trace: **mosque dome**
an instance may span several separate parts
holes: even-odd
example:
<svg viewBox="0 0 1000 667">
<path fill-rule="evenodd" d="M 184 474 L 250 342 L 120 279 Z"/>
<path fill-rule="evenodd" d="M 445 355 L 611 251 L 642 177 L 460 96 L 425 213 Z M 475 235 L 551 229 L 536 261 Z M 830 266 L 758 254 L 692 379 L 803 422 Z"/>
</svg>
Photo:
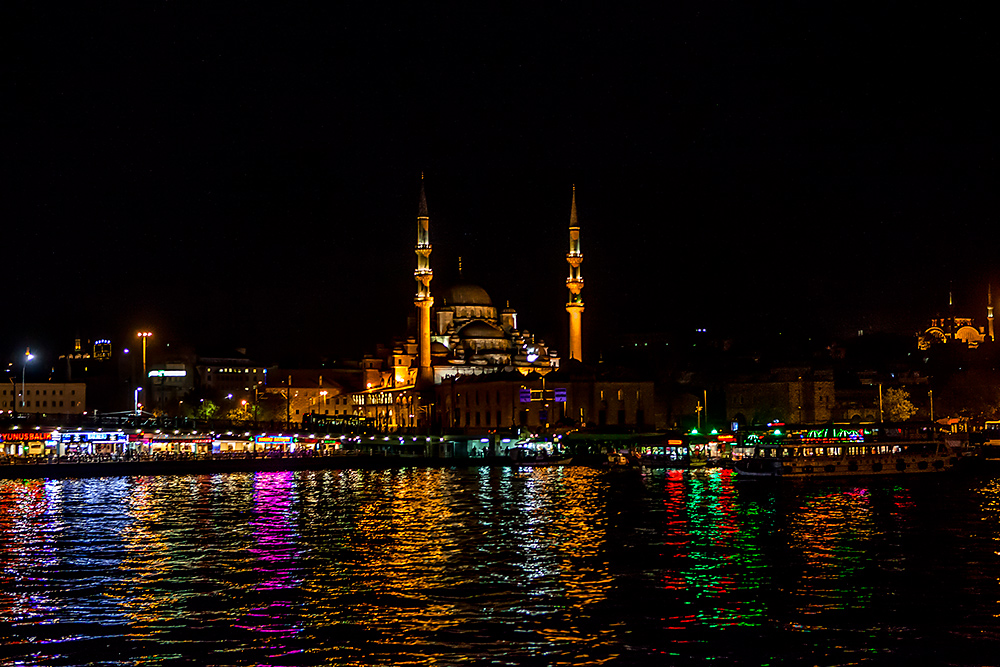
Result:
<svg viewBox="0 0 1000 667">
<path fill-rule="evenodd" d="M 492 300 L 488 293 L 480 286 L 469 284 L 459 284 L 448 288 L 443 294 L 444 305 L 451 306 L 487 306 L 492 307 Z"/>
<path fill-rule="evenodd" d="M 449 353 L 449 349 L 442 343 L 434 340 L 431 344 L 431 352 L 432 356 L 447 356 Z"/>
<path fill-rule="evenodd" d="M 466 325 L 458 332 L 460 337 L 464 339 L 499 339 L 505 337 L 503 332 L 495 327 L 481 320 L 475 320 Z"/>
</svg>

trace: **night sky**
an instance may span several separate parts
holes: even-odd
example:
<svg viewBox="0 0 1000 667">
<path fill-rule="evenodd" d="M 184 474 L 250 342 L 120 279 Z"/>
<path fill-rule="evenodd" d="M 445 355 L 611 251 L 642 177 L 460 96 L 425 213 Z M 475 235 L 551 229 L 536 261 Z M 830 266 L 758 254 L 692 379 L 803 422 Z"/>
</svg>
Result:
<svg viewBox="0 0 1000 667">
<path fill-rule="evenodd" d="M 911 332 L 946 307 L 951 284 L 959 311 L 983 318 L 987 281 L 1000 296 L 997 249 L 997 37 L 985 9 L 940 5 L 924 14 L 906 4 L 843 14 L 840 6 L 746 7 L 746 3 L 538 4 L 319 3 L 315 6 L 149 2 L 95 13 L 92 7 L 34 3 L 6 25 L 2 117 L 4 281 L 7 297 L 0 349 L 15 356 L 27 345 L 47 355 L 65 350 L 75 337 L 127 340 L 142 328 L 155 331 L 157 340 L 247 350 L 264 359 L 295 353 L 355 357 L 404 332 L 412 308 L 415 220 L 421 173 L 425 171 L 437 292 L 456 280 L 459 255 L 465 280 L 485 286 L 499 307 L 510 301 L 524 326 L 565 352 L 567 227 L 572 183 L 576 184 L 583 253 L 585 352 L 593 357 L 614 333 L 710 329 L 734 334 L 794 327 L 824 337 L 867 331 Z"/>
</svg>

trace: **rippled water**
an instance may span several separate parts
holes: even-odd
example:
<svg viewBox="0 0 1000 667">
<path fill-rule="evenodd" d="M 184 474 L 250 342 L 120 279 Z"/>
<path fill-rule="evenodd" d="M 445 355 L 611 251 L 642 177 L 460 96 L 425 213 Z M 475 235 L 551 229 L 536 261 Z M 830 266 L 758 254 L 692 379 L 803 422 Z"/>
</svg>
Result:
<svg viewBox="0 0 1000 667">
<path fill-rule="evenodd" d="M 464 469 L 414 468 L 391 471 L 327 471 L 46 481 L 0 481 L 0 655 L 1 664 L 449 665 L 736 664 L 997 664 L 1000 599 L 1000 479 L 959 475 L 849 483 L 737 483 L 728 471 L 612 473 L 577 467 L 524 470 L 485 467 Z"/>
</svg>

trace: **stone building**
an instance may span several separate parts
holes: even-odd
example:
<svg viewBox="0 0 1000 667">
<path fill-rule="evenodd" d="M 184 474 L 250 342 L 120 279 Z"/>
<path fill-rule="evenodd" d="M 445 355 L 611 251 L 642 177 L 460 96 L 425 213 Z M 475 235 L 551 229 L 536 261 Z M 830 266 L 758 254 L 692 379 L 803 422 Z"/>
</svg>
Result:
<svg viewBox="0 0 1000 667">
<path fill-rule="evenodd" d="M 800 424 L 826 422 L 832 419 L 835 402 L 835 392 L 833 371 L 805 368 L 776 368 L 765 373 L 728 382 L 725 387 L 727 421 L 742 426 L 767 423 L 775 421 Z"/>
</svg>

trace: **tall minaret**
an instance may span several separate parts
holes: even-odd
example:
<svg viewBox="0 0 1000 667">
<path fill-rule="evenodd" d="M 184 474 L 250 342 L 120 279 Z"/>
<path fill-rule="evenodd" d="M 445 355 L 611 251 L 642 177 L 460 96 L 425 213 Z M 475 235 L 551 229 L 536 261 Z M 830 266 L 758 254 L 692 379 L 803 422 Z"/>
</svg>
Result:
<svg viewBox="0 0 1000 667">
<path fill-rule="evenodd" d="M 433 305 L 433 298 L 430 291 L 430 285 L 433 275 L 429 259 L 432 249 L 429 236 L 429 218 L 423 182 L 423 174 L 421 174 L 421 185 L 417 221 L 417 241 L 415 249 L 417 260 L 414 276 L 417 283 L 417 290 L 414 301 L 417 311 L 418 374 L 416 381 L 417 389 L 423 390 L 432 386 L 434 381 L 431 363 L 431 309 Z"/>
<path fill-rule="evenodd" d="M 988 306 L 987 310 L 988 324 L 988 331 L 990 340 L 994 342 L 994 311 L 991 292 L 991 285 L 988 284 Z"/>
<path fill-rule="evenodd" d="M 569 292 L 569 301 L 566 306 L 569 316 L 569 358 L 582 362 L 582 327 L 581 322 L 584 305 L 581 293 L 584 283 L 580 268 L 583 258 L 580 246 L 580 230 L 577 218 L 577 213 L 575 199 L 575 184 L 573 188 L 569 229 L 570 245 L 567 260 L 570 266 L 570 272 L 566 282 Z"/>
</svg>

